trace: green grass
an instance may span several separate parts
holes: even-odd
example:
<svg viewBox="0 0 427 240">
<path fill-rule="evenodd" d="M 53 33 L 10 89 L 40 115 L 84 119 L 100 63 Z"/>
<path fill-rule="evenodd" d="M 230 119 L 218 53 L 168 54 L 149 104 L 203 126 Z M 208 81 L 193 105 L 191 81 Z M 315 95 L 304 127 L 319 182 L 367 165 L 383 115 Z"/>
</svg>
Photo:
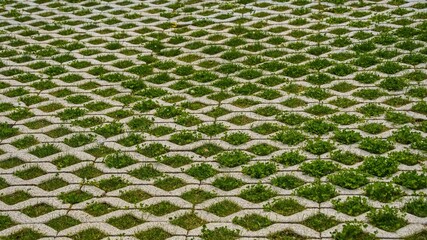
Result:
<svg viewBox="0 0 427 240">
<path fill-rule="evenodd" d="M 121 192 L 120 197 L 122 199 L 127 202 L 135 204 L 151 197 L 151 195 L 141 190 L 137 189 L 133 190 L 129 190 L 124 192 Z"/>
<path fill-rule="evenodd" d="M 266 217 L 256 214 L 249 214 L 251 215 L 246 215 L 242 217 L 237 217 L 233 218 L 233 223 L 237 224 L 250 231 L 256 231 L 269 226 L 274 223 Z"/>
<path fill-rule="evenodd" d="M 269 211 L 273 211 L 284 216 L 287 216 L 292 215 L 301 211 L 305 209 L 302 205 L 297 202 L 296 200 L 288 198 L 289 199 L 283 198 L 285 199 L 276 199 L 272 202 L 268 204 L 264 205 L 264 210 Z"/>
<path fill-rule="evenodd" d="M 197 188 L 193 189 L 192 189 L 186 192 L 181 195 L 181 198 L 193 204 L 198 204 L 203 202 L 209 199 L 216 197 L 216 194 L 200 189 L 195 189 Z"/>
<path fill-rule="evenodd" d="M 424 192 L 427 187 L 425 164 L 427 160 L 427 103 L 426 72 L 422 69 L 427 59 L 426 3 L 408 0 L 368 1 L 328 0 L 324 1 L 292 0 L 259 1 L 253 0 L 205 1 L 200 0 L 110 1 L 50 0 L 18 1 L 6 0 L 2 2 L 0 29 L 0 203 L 8 207 L 0 216 L 1 239 L 24 240 L 58 237 L 85 239 L 127 238 L 159 240 L 180 238 L 226 240 L 248 238 L 276 240 L 320 238 L 329 237 L 335 240 L 384 238 L 383 230 L 396 239 L 425 239 L 426 232 L 415 224 L 427 216 Z M 89 218 L 77 217 L 73 212 L 80 208 Z M 95 224 L 109 226 L 109 230 Z M 44 231 L 45 226 L 55 232 Z"/>
<path fill-rule="evenodd" d="M 179 216 L 175 218 L 170 221 L 171 224 L 176 225 L 183 228 L 187 230 L 191 230 L 195 228 L 199 227 L 206 223 L 207 222 L 196 215 L 197 214 L 191 213 L 186 213 L 184 214 Z"/>
<path fill-rule="evenodd" d="M 141 209 L 143 211 L 145 211 L 153 215 L 158 216 L 162 216 L 176 211 L 180 209 L 179 207 L 168 201 L 162 201 L 155 204 L 149 205 L 151 206 L 146 206 Z"/>
<path fill-rule="evenodd" d="M 23 209 L 22 212 L 28 216 L 34 218 L 34 217 L 38 217 L 42 215 L 46 214 L 55 210 L 55 208 L 45 203 L 41 203 L 33 206 L 29 206 Z"/>
<path fill-rule="evenodd" d="M 144 220 L 138 218 L 130 214 L 126 214 L 119 217 L 114 217 L 107 220 L 107 223 L 114 226 L 115 227 L 122 230 L 134 227 L 140 224 L 144 223 Z"/>
<path fill-rule="evenodd" d="M 336 217 L 326 215 L 322 213 L 318 213 L 318 214 L 313 215 L 308 218 L 305 220 L 304 220 L 303 224 L 310 228 L 311 228 L 319 232 L 322 232 L 338 224 L 339 222 L 334 218 Z"/>
<path fill-rule="evenodd" d="M 137 232 L 135 235 L 135 237 L 141 240 L 164 240 L 170 237 L 172 235 L 159 227 L 153 227 L 155 228 L 151 228 L 144 231 Z"/>
<path fill-rule="evenodd" d="M 81 223 L 80 221 L 73 218 L 69 216 L 65 215 L 52 219 L 48 222 L 45 224 L 52 228 L 58 231 L 62 231 L 63 230 L 72 227 Z"/>
</svg>

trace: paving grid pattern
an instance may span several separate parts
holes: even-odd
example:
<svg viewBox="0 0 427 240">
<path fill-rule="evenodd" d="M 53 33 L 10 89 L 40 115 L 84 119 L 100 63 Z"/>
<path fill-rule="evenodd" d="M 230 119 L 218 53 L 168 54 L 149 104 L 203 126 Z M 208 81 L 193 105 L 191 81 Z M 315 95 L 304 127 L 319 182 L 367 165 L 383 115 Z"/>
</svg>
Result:
<svg viewBox="0 0 427 240">
<path fill-rule="evenodd" d="M 0 13 L 0 235 L 6 239 L 107 239 L 323 239 L 340 238 L 332 233 L 354 226 L 366 233 L 360 239 L 373 239 L 370 233 L 381 239 L 426 239 L 427 216 L 423 194 L 427 192 L 425 168 L 427 97 L 426 79 L 427 3 L 423 1 L 381 0 L 342 1 L 282 0 L 251 1 L 247 0 L 211 1 L 191 0 L 175 1 L 95 0 L 3 0 Z M 349 224 L 355 220 L 368 225 Z M 384 218 L 394 220 L 384 224 Z"/>
</svg>

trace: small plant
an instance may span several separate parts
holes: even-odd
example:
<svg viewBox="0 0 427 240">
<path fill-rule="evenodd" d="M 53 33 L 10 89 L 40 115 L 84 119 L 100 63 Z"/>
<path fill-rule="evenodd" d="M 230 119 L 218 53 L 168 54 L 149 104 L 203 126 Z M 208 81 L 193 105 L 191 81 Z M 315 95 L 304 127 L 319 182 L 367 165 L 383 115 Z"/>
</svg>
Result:
<svg viewBox="0 0 427 240">
<path fill-rule="evenodd" d="M 381 72 L 387 74 L 395 74 L 405 69 L 406 68 L 398 63 L 390 61 L 387 61 L 380 65 L 378 65 L 376 69 Z M 392 80 L 391 83 L 386 85 L 386 86 L 391 86 L 389 87 L 393 90 L 390 91 L 397 91 L 392 89 L 396 88 L 405 87 L 405 82 L 402 78 L 403 82 L 399 81 Z M 402 86 L 398 86 L 398 83 L 402 83 Z"/>
<path fill-rule="evenodd" d="M 265 185 L 257 184 L 256 185 L 252 185 L 241 191 L 240 195 L 238 196 L 250 202 L 254 203 L 258 203 L 263 202 L 277 195 L 277 193 L 270 188 Z"/>
<path fill-rule="evenodd" d="M 203 133 L 211 137 L 219 134 L 227 130 L 228 129 L 224 124 L 220 123 L 214 123 L 210 125 L 203 125 L 198 128 L 198 131 Z"/>
<path fill-rule="evenodd" d="M 144 141 L 144 137 L 141 135 L 133 133 L 132 133 L 127 136 L 118 140 L 117 143 L 121 144 L 122 146 L 129 147 L 134 146 L 143 142 Z"/>
<path fill-rule="evenodd" d="M 317 214 L 312 216 L 304 220 L 303 224 L 319 232 L 322 232 L 338 224 L 339 222 L 333 216 L 329 216 L 323 213 L 319 213 Z"/>
<path fill-rule="evenodd" d="M 335 230 L 332 234 L 334 240 L 356 240 L 360 239 L 367 240 L 375 240 L 377 239 L 375 235 L 376 234 L 368 233 L 363 231 L 363 227 L 367 227 L 366 226 L 356 222 L 354 223 L 347 223 L 345 224 L 340 232 L 336 231 Z"/>
<path fill-rule="evenodd" d="M 1 140 L 9 138 L 18 134 L 19 132 L 18 128 L 16 128 L 10 125 L 11 124 L 4 123 L 0 123 L 0 138 Z"/>
<path fill-rule="evenodd" d="M 331 155 L 331 160 L 332 160 L 348 165 L 352 165 L 363 160 L 363 157 L 362 157 L 351 152 L 347 151 L 335 150 L 337 151 L 332 152 Z"/>
<path fill-rule="evenodd" d="M 223 149 L 217 145 L 210 143 L 208 143 L 194 149 L 193 148 L 193 152 L 206 158 L 217 154 L 223 151 Z"/>
<path fill-rule="evenodd" d="M 369 123 L 361 126 L 359 126 L 359 129 L 365 132 L 372 134 L 378 134 L 383 132 L 389 129 L 383 124 L 379 123 Z"/>
<path fill-rule="evenodd" d="M 117 135 L 124 132 L 122 123 L 114 122 L 113 123 L 105 124 L 94 128 L 93 131 L 98 134 L 106 138 L 109 138 Z"/>
<path fill-rule="evenodd" d="M 377 117 L 385 113 L 386 111 L 386 109 L 385 108 L 374 103 L 370 103 L 366 104 L 362 107 L 359 108 L 358 111 L 367 117 Z"/>
<path fill-rule="evenodd" d="M 43 158 L 54 154 L 60 152 L 60 148 L 59 150 L 55 145 L 49 144 L 44 144 L 40 146 L 37 146 L 29 152 L 31 153 L 31 154 L 40 158 Z"/>
<path fill-rule="evenodd" d="M 251 131 L 255 132 L 259 134 L 266 135 L 276 132 L 283 128 L 277 124 L 268 123 L 264 123 L 259 125 L 253 126 L 251 127 Z M 277 140 L 279 140 L 278 138 Z"/>
<path fill-rule="evenodd" d="M 304 141 L 306 138 L 303 134 L 298 131 L 292 129 L 288 130 L 282 131 L 273 136 L 273 140 L 279 141 L 283 143 L 291 146 L 296 145 Z"/>
<path fill-rule="evenodd" d="M 151 144 L 139 147 L 138 146 L 137 152 L 145 156 L 153 158 L 169 152 L 169 148 L 168 147 L 163 145 L 160 143 L 151 143 Z"/>
<path fill-rule="evenodd" d="M 209 192 L 203 190 L 199 188 L 195 188 L 191 190 L 186 192 L 181 195 L 181 198 L 193 204 L 198 204 L 203 202 L 209 199 L 216 197 L 216 194 Z"/>
<path fill-rule="evenodd" d="M 113 191 L 118 189 L 123 188 L 129 185 L 130 183 L 126 180 L 125 180 L 120 177 L 114 176 L 109 177 L 111 178 L 106 178 L 96 182 L 91 182 L 91 184 L 104 191 L 107 192 Z"/>
<path fill-rule="evenodd" d="M 304 184 L 305 182 L 297 177 L 296 177 L 292 175 L 281 175 L 283 176 L 278 176 L 274 178 L 271 180 L 271 184 L 278 187 L 289 190 L 296 188 Z"/>
<path fill-rule="evenodd" d="M 239 237 L 239 230 L 231 230 L 226 227 L 217 227 L 211 230 L 206 228 L 207 227 L 203 227 L 202 230 L 201 238 L 204 240 L 229 240 L 238 239 Z"/>
<path fill-rule="evenodd" d="M 366 158 L 362 165 L 360 166 L 360 170 L 361 170 L 375 176 L 380 177 L 386 177 L 391 175 L 398 171 L 398 167 L 399 163 L 395 160 L 394 159 L 381 156 L 371 156 Z"/>
<path fill-rule="evenodd" d="M 223 166 L 231 168 L 239 166 L 248 163 L 252 158 L 253 157 L 249 155 L 242 151 L 238 150 L 233 150 L 235 151 L 230 151 L 224 152 L 216 156 L 215 159 L 221 166 Z"/>
<path fill-rule="evenodd" d="M 28 180 L 39 177 L 47 173 L 44 170 L 37 166 L 33 166 L 23 170 L 16 171 L 14 174 L 16 176 L 24 180 Z"/>
<path fill-rule="evenodd" d="M 357 101 L 347 98 L 341 97 L 339 97 L 333 100 L 329 101 L 329 104 L 331 104 L 338 107 L 344 108 L 348 108 L 352 106 L 353 106 L 358 103 Z"/>
<path fill-rule="evenodd" d="M 408 224 L 404 217 L 405 216 L 401 213 L 395 208 L 386 205 L 380 209 L 375 209 L 369 212 L 367 216 L 371 224 L 379 228 L 389 232 L 394 232 Z"/>
<path fill-rule="evenodd" d="M 306 102 L 298 98 L 290 98 L 286 100 L 281 103 L 283 105 L 290 108 L 294 108 L 306 106 L 307 104 Z M 281 111 L 277 112 L 280 113 L 280 112 Z"/>
<path fill-rule="evenodd" d="M 39 184 L 39 185 L 37 186 L 46 191 L 52 191 L 63 187 L 68 186 L 68 182 L 67 182 L 60 178 L 56 177 L 54 177 Z"/>
<path fill-rule="evenodd" d="M 107 220 L 107 223 L 117 228 L 122 230 L 131 228 L 132 227 L 136 226 L 145 222 L 144 220 L 138 218 L 131 214 L 126 214 L 119 217 L 114 217 Z"/>
<path fill-rule="evenodd" d="M 71 147 L 75 148 L 83 146 L 88 144 L 94 141 L 95 140 L 95 136 L 90 134 L 86 134 L 78 133 L 80 134 L 76 134 L 69 138 L 65 138 L 64 141 L 64 143 Z"/>
<path fill-rule="evenodd" d="M 352 124 L 357 123 L 360 119 L 357 115 L 345 113 L 342 114 L 336 115 L 335 115 L 330 118 L 332 121 L 341 125 L 348 125 Z"/>
<path fill-rule="evenodd" d="M 323 154 L 331 151 L 335 149 L 335 146 L 330 142 L 318 139 L 316 140 L 309 140 L 306 145 L 304 149 L 309 152 L 316 155 L 320 155 L 319 156 Z"/>
<path fill-rule="evenodd" d="M 281 122 L 292 126 L 299 125 L 307 121 L 308 119 L 308 118 L 295 113 L 283 113 L 285 114 L 280 114 L 276 116 L 276 119 Z"/>
<path fill-rule="evenodd" d="M 134 189 L 136 190 L 130 190 L 122 192 L 120 192 L 120 198 L 127 202 L 135 204 L 151 197 L 152 196 L 139 189 Z"/>
<path fill-rule="evenodd" d="M 123 153 L 112 153 L 114 154 L 107 155 L 104 160 L 105 164 L 110 168 L 114 168 L 118 169 L 126 167 L 136 163 L 137 161 L 131 157 Z"/>
<path fill-rule="evenodd" d="M 72 236 L 71 236 L 72 238 L 77 240 L 88 239 L 92 238 L 93 239 L 101 239 L 106 237 L 107 235 L 103 232 L 95 228 L 87 228 L 87 229 L 80 231 Z"/>
<path fill-rule="evenodd" d="M 260 144 L 252 146 L 250 149 L 247 150 L 259 156 L 265 156 L 270 154 L 278 150 L 278 148 L 265 143 L 262 143 Z"/>
<path fill-rule="evenodd" d="M 25 137 L 18 139 L 10 144 L 19 149 L 25 149 L 30 147 L 34 145 L 39 143 L 39 141 L 33 136 L 25 136 Z"/>
<path fill-rule="evenodd" d="M 237 217 L 233 218 L 233 223 L 241 226 L 248 230 L 252 231 L 256 231 L 269 226 L 274 223 L 266 217 L 256 214 L 250 214 L 242 217 Z"/>
<path fill-rule="evenodd" d="M 9 169 L 23 164 L 24 162 L 19 158 L 15 157 L 11 157 L 4 160 L 0 161 L 0 168 L 5 169 Z"/>
<path fill-rule="evenodd" d="M 195 213 L 192 213 L 188 212 L 178 217 L 173 218 L 170 222 L 171 224 L 179 226 L 187 230 L 191 230 L 201 226 L 205 224 L 207 222 L 206 221 L 197 216 Z"/>
<path fill-rule="evenodd" d="M 130 128 L 133 130 L 144 132 L 148 131 L 149 128 L 153 125 L 153 121 L 145 117 L 134 117 L 136 118 L 132 118 L 127 124 L 129 127 Z"/>
<path fill-rule="evenodd" d="M 205 163 L 201 163 L 201 164 L 192 165 L 189 169 L 185 171 L 185 173 L 191 176 L 200 181 L 204 180 L 213 176 L 217 174 L 217 170 L 216 170 L 210 165 Z"/>
<path fill-rule="evenodd" d="M 255 120 L 251 118 L 246 116 L 247 115 L 236 115 L 227 121 L 233 124 L 241 126 L 246 125 L 253 122 Z"/>
<path fill-rule="evenodd" d="M 367 137 L 369 138 L 364 138 L 359 145 L 359 148 L 363 150 L 367 151 L 371 153 L 378 154 L 382 154 L 394 149 L 394 148 L 393 144 L 388 141 L 377 138 Z"/>
<path fill-rule="evenodd" d="M 420 162 L 424 160 L 425 157 L 419 154 L 413 153 L 408 150 L 405 150 L 401 151 L 397 151 L 391 152 L 388 156 L 388 158 L 394 161 L 402 163 L 406 165 L 411 166 L 415 165 Z"/>
<path fill-rule="evenodd" d="M 395 124 L 403 124 L 413 122 L 414 120 L 413 118 L 405 114 L 397 112 L 387 112 L 385 116 L 385 118 L 386 120 L 391 122 Z"/>
<path fill-rule="evenodd" d="M 167 232 L 163 229 L 159 227 L 154 227 L 149 229 L 135 233 L 135 237 L 142 240 L 150 239 L 157 240 L 163 240 L 168 238 L 172 236 L 171 234 Z"/>
<path fill-rule="evenodd" d="M 164 106 L 156 109 L 156 110 L 155 116 L 165 119 L 167 119 L 175 117 L 179 115 L 183 114 L 183 112 L 181 109 L 174 106 Z"/>
<path fill-rule="evenodd" d="M 355 92 L 351 95 L 353 96 L 369 100 L 374 100 L 379 98 L 380 97 L 389 95 L 387 93 L 377 89 L 362 89 Z"/>
<path fill-rule="evenodd" d="M 413 215 L 423 218 L 427 217 L 427 199 L 423 196 L 415 198 L 412 199 L 404 205 L 403 210 Z"/>
<path fill-rule="evenodd" d="M 267 237 L 268 239 L 277 240 L 283 239 L 302 240 L 306 239 L 307 238 L 303 237 L 300 235 L 289 229 L 285 229 L 285 230 L 272 233 L 270 233 Z"/>
<path fill-rule="evenodd" d="M 300 167 L 303 173 L 307 174 L 313 177 L 320 178 L 327 175 L 339 170 L 339 166 L 333 162 L 329 161 L 321 160 L 313 160 L 315 161 L 306 162 L 302 163 Z"/>
<path fill-rule="evenodd" d="M 357 81 L 361 83 L 367 84 L 371 84 L 377 82 L 380 78 L 379 76 L 373 73 L 365 72 L 367 73 L 360 73 L 356 74 L 355 79 Z"/>
<path fill-rule="evenodd" d="M 65 215 L 52 219 L 48 222 L 45 224 L 57 231 L 61 231 L 68 228 L 72 227 L 81 223 L 80 221 L 73 218 L 69 216 Z"/>
<path fill-rule="evenodd" d="M 197 141 L 201 139 L 201 135 L 194 132 L 186 131 L 182 131 L 171 136 L 169 141 L 179 145 L 186 145 Z"/>
<path fill-rule="evenodd" d="M 150 134 L 154 136 L 158 137 L 162 136 L 167 135 L 174 132 L 174 129 L 170 127 L 163 126 L 160 126 L 152 128 L 147 132 Z"/>
<path fill-rule="evenodd" d="M 276 199 L 271 203 L 267 204 L 263 207 L 265 211 L 273 211 L 282 215 L 287 216 L 303 211 L 305 207 L 299 204 L 296 200 L 288 198 L 283 198 L 285 199 Z"/>
<path fill-rule="evenodd" d="M 303 129 L 307 132 L 312 134 L 323 135 L 331 131 L 335 130 L 335 125 L 328 123 L 321 119 L 313 119 L 315 120 L 310 120 L 305 123 L 303 127 Z"/>
<path fill-rule="evenodd" d="M 295 151 L 289 151 L 291 152 L 286 152 L 278 156 L 274 156 L 272 160 L 279 163 L 284 165 L 286 167 L 293 166 L 302 162 L 306 160 L 306 156 L 300 154 L 302 153 Z"/>
<path fill-rule="evenodd" d="M 20 202 L 22 202 L 31 198 L 32 196 L 28 193 L 21 190 L 19 190 L 12 193 L 5 195 L 0 196 L 0 201 L 1 201 L 8 205 L 14 205 Z"/>
<path fill-rule="evenodd" d="M 352 130 L 342 129 L 344 130 L 335 131 L 335 136 L 334 134 L 333 139 L 340 143 L 348 145 L 356 143 L 363 139 L 360 133 Z"/>
<path fill-rule="evenodd" d="M 61 193 L 58 197 L 59 199 L 63 201 L 63 203 L 74 204 L 75 204 L 88 200 L 92 198 L 92 195 L 83 191 L 79 190 L 75 190 L 70 192 L 65 193 Z"/>
<path fill-rule="evenodd" d="M 352 197 L 348 197 L 345 201 L 341 201 L 341 199 L 336 200 L 332 200 L 335 209 L 340 212 L 344 213 L 351 216 L 358 216 L 368 211 L 372 208 L 368 203 L 366 198 L 358 196 L 354 196 Z"/>
<path fill-rule="evenodd" d="M 162 173 L 151 165 L 152 164 L 147 164 L 145 165 L 140 167 L 129 172 L 130 175 L 139 179 L 144 180 L 150 180 L 150 179 L 158 177 L 162 175 Z"/>
<path fill-rule="evenodd" d="M 225 176 L 217 178 L 213 181 L 212 185 L 224 191 L 230 191 L 237 188 L 241 187 L 244 184 L 242 180 L 234 178 L 230 176 Z"/>
<path fill-rule="evenodd" d="M 426 188 L 427 188 L 427 174 L 423 173 L 418 174 L 417 171 L 413 170 L 411 171 L 406 171 L 400 174 L 400 175 L 393 178 L 393 182 L 400 185 L 410 189 L 413 190 L 420 190 Z"/>
<path fill-rule="evenodd" d="M 338 64 L 331 68 L 330 68 L 328 72 L 335 75 L 340 76 L 346 76 L 356 71 L 356 69 L 349 65 L 343 64 Z"/>
<path fill-rule="evenodd" d="M 399 198 L 404 195 L 404 193 L 400 188 L 396 186 L 391 183 L 379 182 L 375 182 L 366 186 L 365 191 L 366 196 L 367 196 L 372 199 L 382 202 L 387 202 L 385 203 L 391 202 Z"/>
<path fill-rule="evenodd" d="M 328 176 L 328 179 L 334 184 L 347 189 L 356 189 L 367 184 L 369 181 L 366 175 L 356 170 L 344 170 L 332 175 Z"/>
<path fill-rule="evenodd" d="M 315 99 L 319 101 L 325 100 L 326 99 L 330 97 L 331 97 L 331 93 L 330 93 L 326 90 L 322 88 L 318 87 L 310 87 L 305 90 L 303 95 L 307 97 Z"/>
<path fill-rule="evenodd" d="M 275 173 L 277 170 L 276 164 L 272 163 L 270 163 L 258 162 L 250 166 L 244 166 L 242 169 L 242 173 L 251 177 L 259 179 L 264 178 L 270 175 Z"/>
<path fill-rule="evenodd" d="M 389 91 L 401 91 L 406 87 L 408 86 L 407 80 L 403 78 L 395 77 L 389 77 L 380 82 L 379 87 L 383 88 Z"/>
<path fill-rule="evenodd" d="M 86 118 L 75 120 L 72 122 L 72 125 L 79 126 L 85 128 L 90 128 L 101 124 L 104 123 L 105 119 L 101 117 L 88 117 Z"/>
<path fill-rule="evenodd" d="M 63 111 L 59 113 L 58 114 L 57 116 L 62 120 L 69 120 L 77 118 L 83 116 L 86 112 L 86 110 L 79 108 L 68 108 Z"/>
<path fill-rule="evenodd" d="M 415 148 L 420 148 L 422 149 L 423 144 L 421 143 L 423 140 L 421 133 L 415 131 L 411 131 L 411 129 L 407 126 L 405 126 L 393 132 L 393 133 L 389 138 L 389 139 L 398 143 L 405 144 L 405 145 L 409 144 L 413 144 L 414 149 Z"/>
<path fill-rule="evenodd" d="M 23 209 L 22 212 L 28 216 L 32 218 L 44 215 L 55 210 L 55 208 L 45 203 L 42 203 L 31 206 L 29 206 Z"/>
<path fill-rule="evenodd" d="M 87 166 L 80 168 L 72 173 L 83 179 L 89 179 L 97 177 L 103 174 L 102 173 L 99 169 L 96 168 L 92 165 L 87 165 Z"/>
<path fill-rule="evenodd" d="M 332 184 L 326 183 L 322 183 L 318 181 L 317 182 L 307 185 L 302 186 L 296 189 L 294 192 L 297 195 L 308 199 L 319 203 L 327 201 L 337 195 L 335 188 Z"/>
<path fill-rule="evenodd" d="M 209 212 L 213 213 L 218 216 L 223 217 L 230 215 L 241 210 L 241 208 L 239 205 L 232 201 L 228 200 L 223 200 L 223 201 L 216 203 L 213 204 L 207 208 L 205 209 Z"/>
<path fill-rule="evenodd" d="M 229 144 L 236 145 L 240 145 L 245 143 L 251 140 L 249 134 L 242 132 L 236 132 L 234 133 L 226 134 L 225 136 L 221 138 L 224 141 L 228 142 Z"/>
<path fill-rule="evenodd" d="M 4 238 L 14 240 L 29 238 L 30 239 L 39 239 L 44 237 L 44 235 L 40 233 L 29 228 L 22 228 L 22 229 L 11 234 L 10 234 Z"/>
<path fill-rule="evenodd" d="M 411 111 L 412 111 L 422 114 L 426 115 L 427 113 L 427 103 L 423 101 L 424 102 L 419 102 L 412 106 Z"/>
<path fill-rule="evenodd" d="M 157 179 L 154 183 L 154 187 L 155 186 L 162 189 L 166 191 L 171 191 L 181 187 L 185 186 L 186 184 L 183 180 L 177 177 L 169 177 L 169 176 L 161 179 Z"/>
<path fill-rule="evenodd" d="M 192 162 L 192 160 L 188 157 L 180 155 L 173 155 L 171 156 L 165 156 L 157 157 L 156 160 L 161 163 L 172 167 L 175 168 L 183 166 L 188 164 Z"/>
<path fill-rule="evenodd" d="M 30 111 L 29 109 L 25 108 L 18 108 L 12 112 L 11 113 L 7 115 L 7 117 L 15 121 L 18 121 L 29 118 L 34 116 L 35 114 Z"/>
</svg>

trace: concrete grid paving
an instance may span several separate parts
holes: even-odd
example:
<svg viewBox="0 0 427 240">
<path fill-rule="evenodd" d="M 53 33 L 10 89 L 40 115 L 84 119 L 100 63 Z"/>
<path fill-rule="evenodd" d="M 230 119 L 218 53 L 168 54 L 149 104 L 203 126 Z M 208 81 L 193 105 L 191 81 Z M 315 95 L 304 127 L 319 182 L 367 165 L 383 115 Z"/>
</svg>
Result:
<svg viewBox="0 0 427 240">
<path fill-rule="evenodd" d="M 427 2 L 422 0 L 318 0 L 223 0 L 146 0 L 2 0 L 0 13 L 0 239 L 208 239 L 427 239 L 427 177 L 426 173 L 427 129 L 427 69 Z"/>
</svg>

